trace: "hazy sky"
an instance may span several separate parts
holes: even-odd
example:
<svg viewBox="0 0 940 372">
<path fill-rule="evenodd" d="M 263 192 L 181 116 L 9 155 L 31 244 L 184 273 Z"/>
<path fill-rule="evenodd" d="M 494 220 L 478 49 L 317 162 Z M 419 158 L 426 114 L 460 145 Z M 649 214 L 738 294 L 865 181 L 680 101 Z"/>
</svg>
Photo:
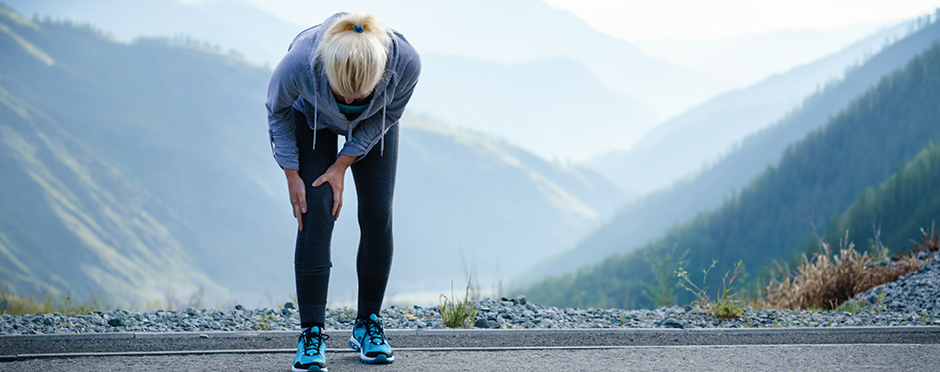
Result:
<svg viewBox="0 0 940 372">
<path fill-rule="evenodd" d="M 542 0 L 554 8 L 568 10 L 602 32 L 631 41 L 641 41 L 661 39 L 713 39 L 744 33 L 760 33 L 783 29 L 833 29 L 848 25 L 864 23 L 879 24 L 903 20 L 933 12 L 940 4 L 940 0 L 719 0 L 706 1 L 694 0 L 621 1 L 599 0 Z"/>
<path fill-rule="evenodd" d="M 541 0 L 552 7 L 569 11 L 600 31 L 632 42 L 668 39 L 683 40 L 715 39 L 750 33 L 764 33 L 780 30 L 830 30 L 852 25 L 868 24 L 876 27 L 906 20 L 935 11 L 940 5 L 940 0 L 713 0 L 709 1 L 689 0 Z M 296 3 L 304 2 L 307 8 L 324 0 L 245 0 L 297 24 L 308 24 L 309 20 L 297 13 Z M 178 0 L 186 3 L 214 0 Z M 349 0 L 349 4 L 357 4 L 358 0 Z"/>
</svg>

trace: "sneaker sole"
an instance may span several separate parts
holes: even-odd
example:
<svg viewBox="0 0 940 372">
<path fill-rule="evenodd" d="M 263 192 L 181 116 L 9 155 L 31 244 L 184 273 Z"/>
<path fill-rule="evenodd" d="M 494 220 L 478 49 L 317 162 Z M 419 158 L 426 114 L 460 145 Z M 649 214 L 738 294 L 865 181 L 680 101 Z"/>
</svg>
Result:
<svg viewBox="0 0 940 372">
<path fill-rule="evenodd" d="M 368 364 L 390 364 L 394 362 L 394 356 L 389 358 L 384 355 L 379 355 L 373 358 L 366 356 L 362 351 L 360 343 L 352 336 L 349 341 L 349 346 L 355 351 L 360 351 L 360 362 Z"/>
<path fill-rule="evenodd" d="M 381 355 L 381 354 L 374 358 L 369 358 L 364 355 L 360 354 L 360 362 L 367 364 L 390 364 L 394 362 L 394 357 L 388 358 L 387 359 L 385 355 Z"/>
<path fill-rule="evenodd" d="M 328 368 L 322 368 L 322 369 L 317 366 L 313 365 L 315 366 L 312 366 L 308 369 L 299 369 L 292 367 L 291 366 L 291 371 L 294 372 L 328 372 Z"/>
</svg>

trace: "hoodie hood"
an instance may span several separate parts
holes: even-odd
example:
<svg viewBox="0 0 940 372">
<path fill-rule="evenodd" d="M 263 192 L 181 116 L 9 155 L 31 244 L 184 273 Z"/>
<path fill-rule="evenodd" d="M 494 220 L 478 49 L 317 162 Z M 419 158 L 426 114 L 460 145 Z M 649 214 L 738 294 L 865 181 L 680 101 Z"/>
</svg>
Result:
<svg viewBox="0 0 940 372">
<path fill-rule="evenodd" d="M 327 129 L 346 137 L 347 141 L 340 154 L 362 157 L 376 144 L 381 142 L 380 151 L 384 148 L 384 134 L 390 126 L 397 124 L 416 84 L 420 71 L 420 57 L 403 35 L 389 28 L 390 42 L 387 49 L 388 56 L 385 70 L 382 77 L 374 89 L 366 109 L 353 120 L 349 120 L 342 114 L 329 86 L 328 79 L 315 52 L 326 29 L 340 17 L 348 13 L 337 13 L 325 20 L 322 24 L 311 27 L 301 32 L 289 46 L 288 52 L 275 69 L 269 84 L 267 103 L 270 133 L 276 159 L 282 167 L 295 167 L 296 140 L 293 136 L 292 108 L 304 113 L 312 130 Z"/>
</svg>

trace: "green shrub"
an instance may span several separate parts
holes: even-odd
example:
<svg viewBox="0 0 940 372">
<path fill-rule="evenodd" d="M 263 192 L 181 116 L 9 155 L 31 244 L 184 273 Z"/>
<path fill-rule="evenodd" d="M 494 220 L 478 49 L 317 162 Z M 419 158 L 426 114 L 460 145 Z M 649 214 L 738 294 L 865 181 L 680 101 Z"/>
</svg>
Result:
<svg viewBox="0 0 940 372">
<path fill-rule="evenodd" d="M 254 325 L 253 329 L 259 331 L 266 331 L 270 330 L 272 322 L 277 322 L 276 317 L 269 312 L 264 312 L 262 315 L 262 319 Z"/>
<path fill-rule="evenodd" d="M 696 285 L 689 277 L 687 272 L 681 266 L 682 262 L 676 271 L 679 278 L 683 279 L 679 281 L 679 285 L 692 293 L 696 296 L 698 305 L 705 308 L 707 313 L 719 318 L 738 318 L 744 312 L 744 306 L 734 299 L 737 293 L 730 293 L 733 287 L 733 283 L 741 272 L 743 266 L 743 262 L 739 261 L 732 270 L 728 270 L 723 278 L 718 295 L 714 301 L 711 300 L 707 292 L 708 288 L 705 284 L 707 279 L 707 275 L 718 261 L 713 259 L 712 264 L 706 269 L 702 269 L 703 277 L 701 286 Z M 731 277 L 729 281 L 729 274 Z"/>
<path fill-rule="evenodd" d="M 451 328 L 469 328 L 475 323 L 478 309 L 469 301 L 470 289 L 470 285 L 468 280 L 464 301 L 457 300 L 452 288 L 453 301 L 443 294 L 440 295 L 442 302 L 439 308 L 444 326 Z"/>
</svg>

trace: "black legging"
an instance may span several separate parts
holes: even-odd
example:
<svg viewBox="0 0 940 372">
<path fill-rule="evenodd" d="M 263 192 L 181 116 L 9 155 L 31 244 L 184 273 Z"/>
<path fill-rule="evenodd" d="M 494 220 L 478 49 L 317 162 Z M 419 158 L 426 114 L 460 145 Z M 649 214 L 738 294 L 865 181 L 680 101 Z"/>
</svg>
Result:
<svg viewBox="0 0 940 372">
<path fill-rule="evenodd" d="M 333 200 L 331 187 L 327 183 L 315 188 L 310 185 L 333 164 L 337 157 L 337 134 L 329 130 L 317 130 L 316 150 L 312 149 L 313 133 L 307 123 L 307 118 L 300 112 L 294 109 L 295 132 L 299 150 L 300 168 L 299 173 L 306 186 L 307 211 L 303 218 L 304 231 L 298 231 L 295 252 L 295 276 L 301 323 L 304 327 L 317 323 L 325 323 L 325 311 L 331 263 L 330 256 L 330 245 L 334 222 L 331 212 Z M 392 205 L 397 163 L 399 126 L 395 125 L 388 129 L 385 138 L 384 154 L 380 155 L 379 146 L 375 146 L 367 155 L 351 166 L 357 192 L 360 239 L 357 261 L 357 271 L 359 283 L 358 315 L 363 316 L 380 311 L 390 271 L 393 251 L 392 222 Z"/>
</svg>

